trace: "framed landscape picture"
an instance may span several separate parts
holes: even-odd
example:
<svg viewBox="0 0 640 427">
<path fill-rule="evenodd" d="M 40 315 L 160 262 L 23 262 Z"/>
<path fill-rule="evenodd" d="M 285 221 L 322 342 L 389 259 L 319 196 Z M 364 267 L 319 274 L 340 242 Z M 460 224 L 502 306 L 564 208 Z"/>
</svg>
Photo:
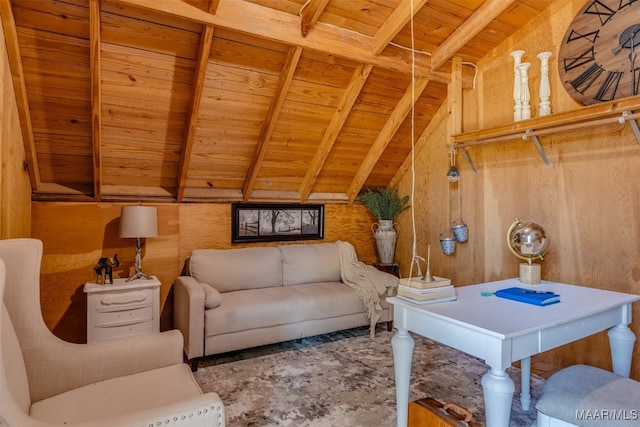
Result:
<svg viewBox="0 0 640 427">
<path fill-rule="evenodd" d="M 233 203 L 232 208 L 232 243 L 263 242 L 323 239 L 324 227 L 324 205 L 300 204 L 255 204 Z"/>
</svg>

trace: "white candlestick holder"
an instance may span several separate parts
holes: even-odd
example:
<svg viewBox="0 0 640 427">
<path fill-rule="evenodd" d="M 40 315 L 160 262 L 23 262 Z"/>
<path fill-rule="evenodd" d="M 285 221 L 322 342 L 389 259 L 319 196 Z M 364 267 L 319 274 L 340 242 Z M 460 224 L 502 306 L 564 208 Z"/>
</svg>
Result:
<svg viewBox="0 0 640 427">
<path fill-rule="evenodd" d="M 537 57 L 540 61 L 540 67 L 541 77 L 539 91 L 540 102 L 539 109 L 539 116 L 545 116 L 551 114 L 550 92 L 549 69 L 549 59 L 552 55 L 552 52 L 542 52 L 537 55 Z"/>
<path fill-rule="evenodd" d="M 514 111 L 514 121 L 520 121 L 522 118 L 521 87 L 521 82 L 520 71 L 518 67 L 521 63 L 521 59 L 525 52 L 524 50 L 517 50 L 510 53 L 513 58 L 514 62 L 514 84 L 513 89 Z"/>
<path fill-rule="evenodd" d="M 523 120 L 531 118 L 530 95 L 528 76 L 528 70 L 532 63 L 525 62 L 518 65 L 518 69 L 520 73 L 521 91 L 521 119 Z"/>
</svg>

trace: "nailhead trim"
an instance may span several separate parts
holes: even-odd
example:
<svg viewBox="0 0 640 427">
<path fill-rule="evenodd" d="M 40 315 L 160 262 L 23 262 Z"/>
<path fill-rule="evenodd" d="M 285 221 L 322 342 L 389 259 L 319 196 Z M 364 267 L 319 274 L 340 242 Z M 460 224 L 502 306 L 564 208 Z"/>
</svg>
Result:
<svg viewBox="0 0 640 427">
<path fill-rule="evenodd" d="M 216 415 L 218 419 L 222 418 L 222 414 L 220 413 L 223 407 L 220 405 L 212 405 L 208 408 L 199 409 L 195 413 L 191 412 L 187 414 L 182 414 L 180 417 L 176 416 L 173 417 L 173 422 L 177 422 L 180 420 L 185 421 L 187 417 L 191 419 L 195 415 L 199 416 L 208 414 L 210 410 L 218 413 Z M 147 427 L 162 427 L 163 423 L 162 421 L 158 421 L 150 423 Z M 165 425 L 171 424 L 172 420 L 168 418 L 163 421 Z M 219 420 L 216 425 L 221 426 L 224 424 Z M 144 427 L 143 425 L 139 427 Z"/>
</svg>

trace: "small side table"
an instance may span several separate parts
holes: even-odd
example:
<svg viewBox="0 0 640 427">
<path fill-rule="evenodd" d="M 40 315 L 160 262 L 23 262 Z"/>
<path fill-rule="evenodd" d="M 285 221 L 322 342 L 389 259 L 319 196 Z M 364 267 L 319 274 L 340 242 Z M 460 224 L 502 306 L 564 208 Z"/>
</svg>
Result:
<svg viewBox="0 0 640 427">
<path fill-rule="evenodd" d="M 399 278 L 400 278 L 400 273 L 399 264 L 396 262 L 389 264 L 378 263 L 374 263 L 373 266 L 379 270 L 385 272 L 392 274 Z"/>
<path fill-rule="evenodd" d="M 159 296 L 161 282 L 153 275 L 150 280 L 144 279 L 139 279 L 128 282 L 124 279 L 114 279 L 113 284 L 107 284 L 103 285 L 89 282 L 85 283 L 84 291 L 87 295 L 87 343 L 150 333 L 159 332 Z"/>
</svg>

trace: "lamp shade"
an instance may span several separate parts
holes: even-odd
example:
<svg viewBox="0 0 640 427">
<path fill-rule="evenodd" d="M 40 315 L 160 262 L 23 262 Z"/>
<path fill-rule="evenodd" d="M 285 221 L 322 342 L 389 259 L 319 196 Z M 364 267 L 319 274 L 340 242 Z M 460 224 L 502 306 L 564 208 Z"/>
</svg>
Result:
<svg viewBox="0 0 640 427">
<path fill-rule="evenodd" d="M 120 237 L 125 238 L 134 238 L 157 237 L 157 208 L 155 207 L 137 205 L 135 206 L 126 206 L 121 208 L 120 229 Z"/>
</svg>

